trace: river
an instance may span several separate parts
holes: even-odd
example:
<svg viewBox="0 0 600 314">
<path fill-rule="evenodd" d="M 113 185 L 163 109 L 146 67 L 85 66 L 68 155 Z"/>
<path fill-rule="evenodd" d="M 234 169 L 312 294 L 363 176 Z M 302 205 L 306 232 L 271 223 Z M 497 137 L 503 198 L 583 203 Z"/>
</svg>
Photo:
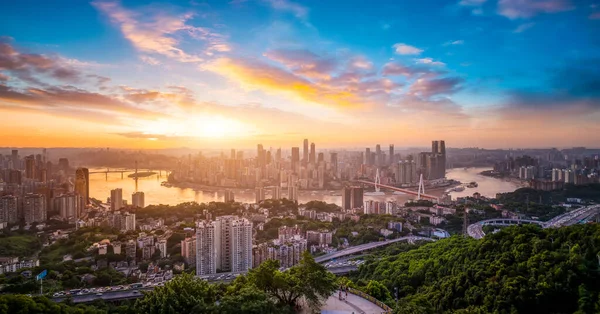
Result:
<svg viewBox="0 0 600 314">
<path fill-rule="evenodd" d="M 163 176 L 155 175 L 138 179 L 138 190 L 144 192 L 146 205 L 164 204 L 175 205 L 184 202 L 195 201 L 199 203 L 215 201 L 223 201 L 223 191 L 215 188 L 211 191 L 207 190 L 198 190 L 190 188 L 165 187 L 159 184 L 167 178 Z M 476 181 L 480 185 L 476 188 L 467 188 L 462 192 L 451 192 L 453 198 L 470 195 L 476 192 L 488 197 L 495 197 L 496 193 L 513 191 L 519 186 L 514 183 L 480 175 L 480 171 L 489 170 L 488 168 L 456 168 L 447 171 L 447 177 L 465 183 Z M 90 174 L 90 196 L 97 199 L 104 201 L 110 196 L 110 189 L 123 188 L 123 198 L 130 201 L 132 193 L 135 192 L 135 180 L 126 176 L 133 172 L 126 172 L 122 179 L 120 173 L 109 173 L 107 178 L 104 173 Z M 299 191 L 299 203 L 305 203 L 312 200 L 318 200 L 341 205 L 341 198 L 340 191 Z M 253 189 L 234 189 L 235 201 L 251 203 L 255 201 L 255 194 Z M 396 195 L 388 193 L 381 196 L 365 196 L 365 200 L 393 200 L 402 203 L 414 197 L 406 195 Z M 106 170 L 103 168 L 92 168 L 89 172 Z M 286 192 L 283 188 L 282 194 L 285 198 Z M 440 190 L 436 193 L 430 193 L 439 196 Z M 268 188 L 266 198 L 270 197 Z"/>
</svg>

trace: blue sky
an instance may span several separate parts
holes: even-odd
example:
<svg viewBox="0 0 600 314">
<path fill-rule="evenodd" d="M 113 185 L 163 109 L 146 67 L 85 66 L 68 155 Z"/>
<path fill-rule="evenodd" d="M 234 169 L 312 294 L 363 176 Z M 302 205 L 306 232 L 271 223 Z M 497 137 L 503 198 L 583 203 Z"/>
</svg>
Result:
<svg viewBox="0 0 600 314">
<path fill-rule="evenodd" d="M 0 61 L 0 120 L 14 145 L 24 141 L 23 134 L 12 134 L 24 117 L 29 117 L 37 135 L 26 139 L 82 145 L 154 147 L 220 145 L 253 145 L 259 141 L 287 145 L 307 136 L 319 137 L 326 146 L 354 146 L 380 141 L 409 146 L 442 137 L 456 146 L 503 147 L 593 145 L 600 140 L 598 123 L 600 103 L 600 3 L 595 1 L 547 0 L 369 1 L 295 1 L 286 0 L 182 1 L 160 2 L 134 1 L 25 1 L 2 4 L 0 34 L 4 48 Z M 78 140 L 59 127 L 72 120 L 88 122 L 87 126 L 78 126 Z"/>
</svg>

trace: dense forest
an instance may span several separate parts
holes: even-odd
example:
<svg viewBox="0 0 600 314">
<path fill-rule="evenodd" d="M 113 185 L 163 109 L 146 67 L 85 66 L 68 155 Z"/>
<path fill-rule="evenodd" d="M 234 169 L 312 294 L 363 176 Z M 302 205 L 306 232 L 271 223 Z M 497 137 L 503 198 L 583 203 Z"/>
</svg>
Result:
<svg viewBox="0 0 600 314">
<path fill-rule="evenodd" d="M 600 225 L 591 224 L 554 229 L 541 229 L 535 226 L 511 227 L 477 240 L 457 236 L 426 245 L 400 254 L 389 254 L 388 250 L 375 255 L 360 268 L 358 273 L 352 278 L 358 286 L 376 287 L 377 294 L 385 298 L 390 305 L 396 305 L 397 313 L 600 313 L 600 283 L 599 279 Z M 392 299 L 397 288 L 399 301 L 397 305 Z"/>
</svg>

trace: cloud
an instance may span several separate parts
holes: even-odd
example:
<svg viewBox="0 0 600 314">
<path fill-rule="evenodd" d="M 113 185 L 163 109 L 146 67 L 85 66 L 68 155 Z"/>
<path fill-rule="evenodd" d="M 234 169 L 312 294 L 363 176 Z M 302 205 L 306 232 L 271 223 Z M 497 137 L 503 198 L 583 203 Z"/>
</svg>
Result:
<svg viewBox="0 0 600 314">
<path fill-rule="evenodd" d="M 438 66 L 445 66 L 445 63 L 439 61 L 435 61 L 431 58 L 422 58 L 420 59 L 416 59 L 417 64 L 418 63 L 431 65 Z"/>
<path fill-rule="evenodd" d="M 398 62 L 389 62 L 384 65 L 382 71 L 382 75 L 387 76 L 392 76 L 401 75 L 407 77 L 420 76 L 426 74 L 443 74 L 445 71 L 437 70 L 433 70 L 429 67 L 425 66 L 422 62 L 420 65 L 415 65 L 407 66 L 402 64 Z"/>
<path fill-rule="evenodd" d="M 464 6 L 480 6 L 484 4 L 487 0 L 461 0 L 459 3 L 459 5 Z"/>
<path fill-rule="evenodd" d="M 570 0 L 499 0 L 498 5 L 498 14 L 499 14 L 511 19 L 528 18 L 544 13 L 556 13 L 571 10 L 575 7 L 571 6 Z"/>
<path fill-rule="evenodd" d="M 402 43 L 398 43 L 392 46 L 394 47 L 396 55 L 397 54 L 404 55 L 417 55 L 424 51 L 423 50 L 416 47 L 412 46 Z"/>
<path fill-rule="evenodd" d="M 338 62 L 333 58 L 320 56 L 310 51 L 302 49 L 293 50 L 285 49 L 277 49 L 273 50 L 270 50 L 264 53 L 264 56 L 285 66 L 293 72 L 302 75 L 312 78 L 319 78 L 323 79 L 330 78 L 331 73 L 338 67 Z"/>
<path fill-rule="evenodd" d="M 30 54 L 17 51 L 14 47 L 7 43 L 0 42 L 0 71 L 4 71 L 10 75 L 16 77 L 25 82 L 37 85 L 46 85 L 41 80 L 45 78 L 54 79 L 66 82 L 75 82 L 81 79 L 81 73 L 69 65 L 64 63 L 60 58 L 47 56 L 40 54 Z"/>
<path fill-rule="evenodd" d="M 456 40 L 452 41 L 449 41 L 443 44 L 444 46 L 457 45 L 462 45 L 464 44 L 464 40 Z"/>
<path fill-rule="evenodd" d="M 356 95 L 347 91 L 334 89 L 327 86 L 314 83 L 304 78 L 274 66 L 269 65 L 258 60 L 232 59 L 222 58 L 210 65 L 209 69 L 228 78 L 241 83 L 246 87 L 255 88 L 259 88 L 267 91 L 286 92 L 296 96 L 303 100 L 319 104 L 346 108 L 363 106 L 363 101 Z"/>
<path fill-rule="evenodd" d="M 448 78 L 431 79 L 421 78 L 416 80 L 410 87 L 408 95 L 414 95 L 424 97 L 430 97 L 440 95 L 446 95 L 454 93 L 460 89 L 463 82 L 464 84 L 464 79 L 457 77 L 446 77 Z"/>
<path fill-rule="evenodd" d="M 308 16 L 308 8 L 294 2 L 286 0 L 264 0 L 272 7 L 277 10 L 290 13 L 302 20 L 306 20 Z"/>
<path fill-rule="evenodd" d="M 535 26 L 535 22 L 528 22 L 530 23 L 525 23 L 518 26 L 513 32 L 514 33 L 521 33 Z"/>
<path fill-rule="evenodd" d="M 593 20 L 597 20 L 600 19 L 600 12 L 594 12 L 596 13 L 592 13 L 589 17 L 589 19 Z"/>
<path fill-rule="evenodd" d="M 186 23 L 195 16 L 191 13 L 177 14 L 170 14 L 164 10 L 157 10 L 150 8 L 143 9 L 136 11 L 126 9 L 117 2 L 103 1 L 96 1 L 92 3 L 98 10 L 107 15 L 112 23 L 118 26 L 126 39 L 130 41 L 133 46 L 141 52 L 161 55 L 182 62 L 199 62 L 204 61 L 203 55 L 189 54 L 179 47 L 181 43 L 181 37 L 185 35 L 201 41 L 205 44 L 203 51 L 204 55 L 211 56 L 216 52 L 230 51 L 230 47 L 223 36 L 207 28 L 190 26 Z M 151 58 L 145 60 L 153 62 Z"/>
<path fill-rule="evenodd" d="M 111 79 L 110 78 L 94 74 L 90 74 L 86 76 L 88 78 L 97 80 L 96 81 L 96 86 L 100 87 L 103 86 L 111 81 Z"/>
<path fill-rule="evenodd" d="M 161 64 L 161 62 L 155 58 L 154 58 L 150 56 L 145 55 L 141 55 L 140 58 L 144 63 L 155 66 Z"/>
</svg>

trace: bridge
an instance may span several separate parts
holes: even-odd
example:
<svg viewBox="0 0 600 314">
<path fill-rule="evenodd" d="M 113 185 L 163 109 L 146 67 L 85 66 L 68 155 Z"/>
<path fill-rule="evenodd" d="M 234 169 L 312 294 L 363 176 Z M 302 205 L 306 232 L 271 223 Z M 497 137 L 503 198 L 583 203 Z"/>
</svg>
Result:
<svg viewBox="0 0 600 314">
<path fill-rule="evenodd" d="M 360 252 L 387 245 L 402 241 L 407 241 L 411 242 L 420 241 L 436 241 L 430 238 L 417 236 L 407 236 L 399 238 L 390 240 L 369 243 L 351 247 L 338 251 L 320 256 L 316 257 L 315 260 L 316 262 L 321 263 L 334 259 L 354 254 Z"/>
<path fill-rule="evenodd" d="M 487 225 L 496 226 L 505 226 L 527 224 L 535 224 L 539 225 L 543 228 L 555 228 L 564 226 L 568 226 L 584 222 L 599 214 L 600 212 L 600 205 L 593 205 L 591 206 L 583 207 L 557 216 L 546 222 L 539 221 L 535 220 L 499 218 L 497 219 L 490 219 L 477 222 L 468 226 L 467 231 L 468 235 L 476 239 L 480 239 L 484 237 L 483 226 Z"/>
<path fill-rule="evenodd" d="M 437 202 L 438 201 L 438 197 L 437 196 L 421 193 L 414 191 L 387 185 L 381 184 L 374 182 L 363 180 L 356 180 L 356 182 L 383 188 L 395 191 L 397 191 L 422 198 L 433 200 Z"/>
</svg>

